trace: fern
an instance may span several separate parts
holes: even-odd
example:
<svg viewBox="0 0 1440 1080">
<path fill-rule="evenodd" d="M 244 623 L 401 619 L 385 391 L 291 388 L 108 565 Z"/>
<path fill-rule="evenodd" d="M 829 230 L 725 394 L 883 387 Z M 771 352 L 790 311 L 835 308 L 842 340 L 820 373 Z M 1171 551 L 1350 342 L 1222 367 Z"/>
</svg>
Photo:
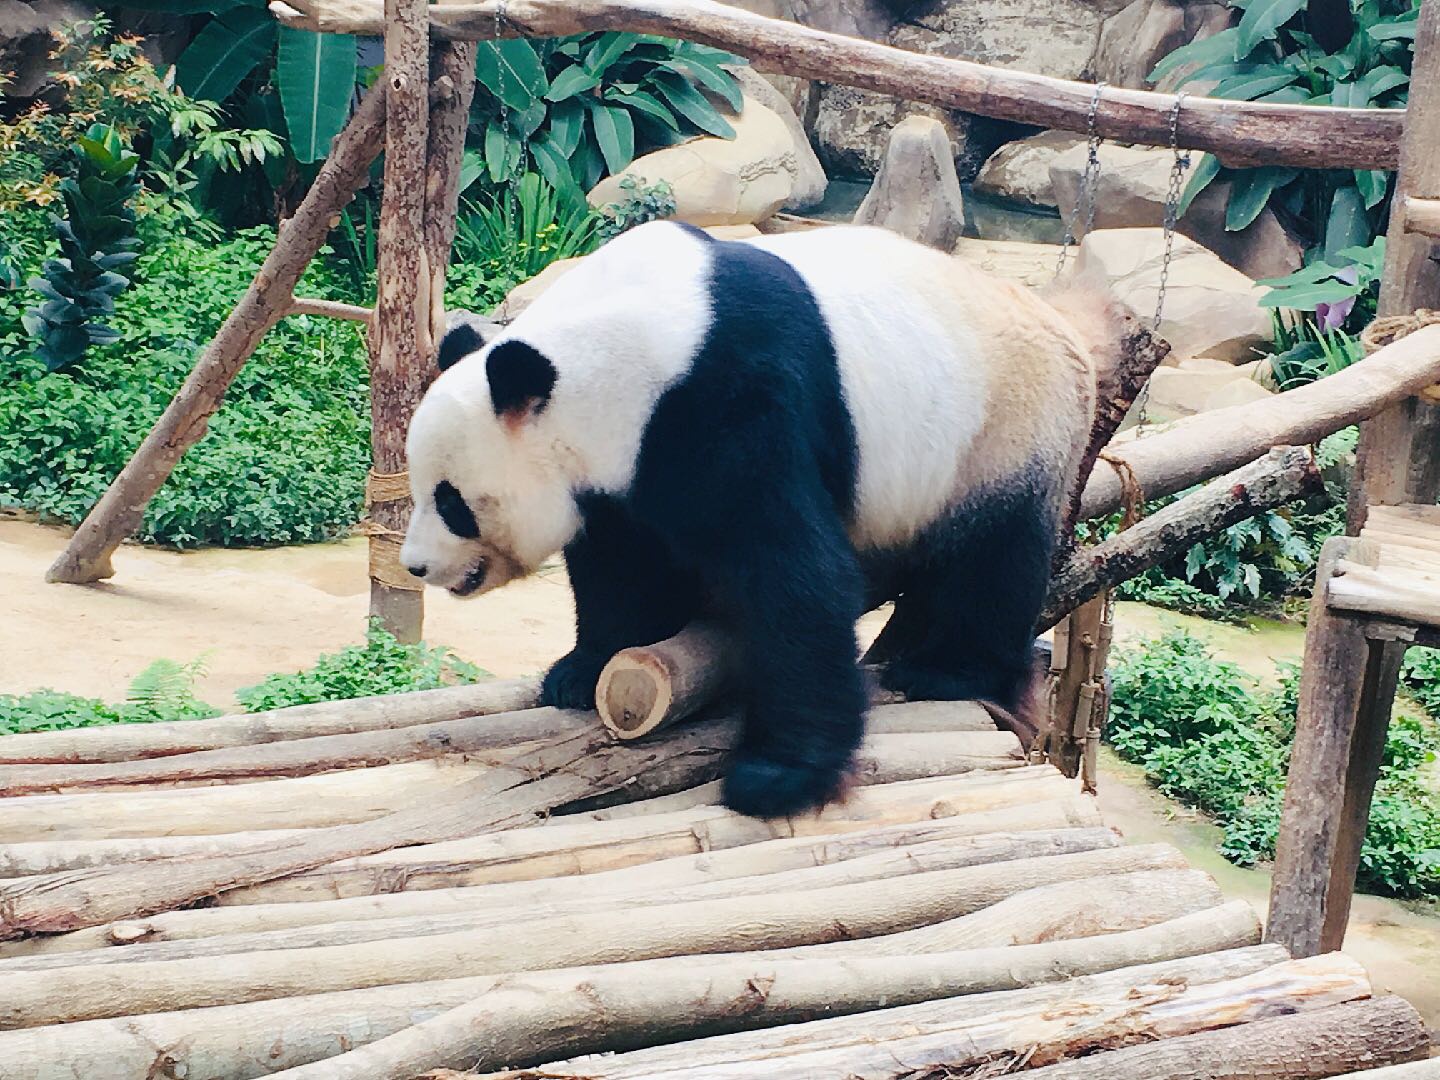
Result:
<svg viewBox="0 0 1440 1080">
<path fill-rule="evenodd" d="M 200 656 L 186 664 L 163 658 L 154 661 L 135 677 L 127 691 L 127 705 L 143 719 L 186 719 L 220 715 L 218 710 L 195 697 L 196 682 L 206 674 L 205 657 Z"/>
</svg>

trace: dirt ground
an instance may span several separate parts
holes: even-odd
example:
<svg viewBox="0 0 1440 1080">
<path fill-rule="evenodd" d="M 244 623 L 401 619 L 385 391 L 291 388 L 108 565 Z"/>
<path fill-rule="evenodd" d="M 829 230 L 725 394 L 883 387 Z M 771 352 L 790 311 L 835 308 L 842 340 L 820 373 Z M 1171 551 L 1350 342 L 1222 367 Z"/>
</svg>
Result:
<svg viewBox="0 0 1440 1080">
<path fill-rule="evenodd" d="M 90 586 L 44 585 L 44 570 L 63 546 L 65 533 L 12 519 L 0 527 L 0 694 L 47 687 L 114 700 L 123 697 L 130 680 L 157 657 L 185 662 L 204 655 L 208 671 L 196 689 L 201 698 L 223 708 L 233 704 L 233 692 L 272 673 L 308 667 L 318 655 L 360 640 L 368 597 L 363 540 L 276 550 L 212 550 L 180 554 L 126 545 L 117 554 L 114 580 Z M 426 639 L 452 646 L 460 655 L 502 678 L 538 671 L 573 644 L 573 609 L 563 571 L 559 567 L 474 600 L 460 601 L 431 589 L 426 596 Z M 1133 768 L 1106 756 L 1099 796 L 1106 820 L 1134 842 L 1169 842 L 1184 850 L 1194 864 L 1215 876 L 1227 896 L 1246 899 L 1263 911 L 1269 887 L 1266 873 L 1232 867 L 1215 852 L 1217 830 L 1151 790 Z M 1401 994 L 1420 1008 L 1433 1028 L 1440 1027 L 1440 921 L 1379 898 L 1358 896 L 1346 950 L 1367 966 L 1378 987 Z M 1126 604 L 1117 615 L 1120 640 L 1181 624 L 1203 634 L 1217 649 L 1258 675 L 1269 675 L 1272 660 L 1298 658 L 1302 636 L 1294 627 L 1248 632 Z M 874 635 L 881 620 L 872 615 L 861 624 L 862 639 Z"/>
</svg>

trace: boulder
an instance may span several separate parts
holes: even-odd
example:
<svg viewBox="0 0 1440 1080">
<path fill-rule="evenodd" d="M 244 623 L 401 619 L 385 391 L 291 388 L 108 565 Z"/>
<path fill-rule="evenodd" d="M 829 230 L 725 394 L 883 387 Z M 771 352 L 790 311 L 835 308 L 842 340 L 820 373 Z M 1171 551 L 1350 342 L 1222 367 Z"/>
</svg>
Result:
<svg viewBox="0 0 1440 1080">
<path fill-rule="evenodd" d="M 854 217 L 855 224 L 882 226 L 909 238 L 948 252 L 955 246 L 964 231 L 964 215 L 961 189 L 954 166 L 945 125 L 929 116 L 911 116 L 896 126 L 891 134 L 885 158 L 871 188 Z"/>
<path fill-rule="evenodd" d="M 1303 246 L 1268 207 L 1246 229 L 1230 233 L 1225 227 L 1225 206 L 1229 196 L 1228 183 L 1213 183 L 1192 202 L 1177 229 L 1252 278 L 1285 276 L 1303 265 Z M 1096 229 L 1123 229 L 1163 225 L 1174 155 L 1168 149 L 1106 144 L 1099 149 L 1101 168 L 1095 203 Z M 1053 192 L 1062 215 L 1068 220 L 1075 206 L 1087 158 L 1087 149 L 1083 140 L 1050 157 L 1050 174 Z M 1073 224 L 1076 234 L 1083 234 L 1084 220 Z"/>
<path fill-rule="evenodd" d="M 816 29 L 872 40 L 882 40 L 895 23 L 897 19 L 911 4 L 913 0 L 792 0 L 796 21 Z"/>
<path fill-rule="evenodd" d="M 1052 209 L 1058 206 L 1050 174 L 1050 165 L 1055 158 L 1078 145 L 1083 147 L 1087 140 L 1082 135 L 1057 130 L 1049 131 L 1004 145 L 987 160 L 974 181 L 974 190 L 983 195 L 1007 200 L 1029 206 Z"/>
<path fill-rule="evenodd" d="M 618 201 L 622 195 L 619 183 L 623 176 L 633 176 L 644 185 L 667 181 L 676 200 L 674 219 L 696 225 L 750 224 L 768 217 L 792 200 L 799 171 L 793 135 L 779 115 L 747 95 L 740 115 L 731 119 L 736 135 L 731 139 L 703 136 L 637 158 L 622 172 L 600 182 L 587 196 L 592 206 L 601 206 Z"/>
<path fill-rule="evenodd" d="M 1147 418 L 1161 423 L 1202 412 L 1270 397 L 1272 393 L 1233 366 L 1220 364 L 1216 370 L 1196 369 L 1184 363 L 1177 367 L 1163 366 L 1152 373 L 1146 405 Z"/>
<path fill-rule="evenodd" d="M 955 247 L 954 254 L 990 274 L 1035 289 L 1043 289 L 1054 281 L 1059 252 L 1059 246 L 1013 241 L 964 238 Z"/>
<path fill-rule="evenodd" d="M 1188 237 L 1175 236 L 1160 334 L 1172 345 L 1174 358 L 1205 357 L 1246 364 L 1269 346 L 1271 335 L 1270 315 L 1257 304 L 1263 292 L 1252 280 Z M 1112 289 L 1141 319 L 1149 320 L 1155 308 L 1164 254 L 1163 232 L 1159 227 L 1096 230 L 1081 241 L 1073 272 Z"/>
<path fill-rule="evenodd" d="M 1121 11 L 1106 20 L 1101 30 L 1093 65 L 1093 78 L 1121 88 L 1151 89 L 1147 76 L 1161 59 L 1185 44 L 1212 35 L 1230 24 L 1232 13 L 1224 4 L 1204 2 L 1186 3 L 1181 0 L 1135 0 Z"/>
<path fill-rule="evenodd" d="M 784 209 L 804 210 L 818 205 L 824 198 L 828 182 L 826 175 L 810 143 L 805 128 L 785 95 L 770 82 L 746 64 L 732 69 L 745 96 L 769 109 L 779 117 L 790 132 L 796 164 L 796 177 L 790 198 Z"/>
<path fill-rule="evenodd" d="M 4 97 L 18 99 L 33 97 L 46 85 L 50 71 L 50 53 L 54 43 L 53 32 L 68 24 L 88 19 L 94 15 L 94 9 L 76 0 L 0 0 L 0 70 L 14 76 L 5 87 Z"/>
</svg>

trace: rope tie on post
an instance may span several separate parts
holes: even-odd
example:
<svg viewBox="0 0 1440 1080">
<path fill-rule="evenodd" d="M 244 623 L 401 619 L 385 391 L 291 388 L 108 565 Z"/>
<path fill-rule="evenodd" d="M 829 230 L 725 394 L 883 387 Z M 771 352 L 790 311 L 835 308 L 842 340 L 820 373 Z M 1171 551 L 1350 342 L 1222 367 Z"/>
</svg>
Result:
<svg viewBox="0 0 1440 1080">
<path fill-rule="evenodd" d="M 1440 323 L 1440 310 L 1418 309 L 1410 314 L 1380 317 L 1373 320 L 1361 333 L 1360 340 L 1367 356 L 1411 333 L 1430 325 Z"/>
<path fill-rule="evenodd" d="M 404 535 L 367 517 L 359 522 L 354 530 L 357 534 L 369 537 L 369 577 L 391 588 L 416 592 L 423 591 L 423 584 L 406 570 L 399 558 Z M 365 509 L 367 513 L 376 504 L 400 501 L 409 497 L 410 493 L 408 470 L 395 473 L 379 473 L 372 469 L 367 475 Z"/>
</svg>

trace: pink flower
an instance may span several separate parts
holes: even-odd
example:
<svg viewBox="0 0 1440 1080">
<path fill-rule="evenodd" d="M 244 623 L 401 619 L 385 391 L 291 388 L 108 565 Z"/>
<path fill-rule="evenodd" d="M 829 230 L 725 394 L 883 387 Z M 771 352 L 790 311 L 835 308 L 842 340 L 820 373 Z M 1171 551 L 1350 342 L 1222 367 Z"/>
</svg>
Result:
<svg viewBox="0 0 1440 1080">
<path fill-rule="evenodd" d="M 1354 307 L 1356 298 L 1352 296 L 1333 303 L 1320 302 L 1316 305 L 1315 314 L 1320 329 L 1327 333 L 1340 329 Z M 1341 269 L 1334 277 L 1351 285 L 1358 283 L 1358 270 L 1352 266 Z"/>
</svg>

